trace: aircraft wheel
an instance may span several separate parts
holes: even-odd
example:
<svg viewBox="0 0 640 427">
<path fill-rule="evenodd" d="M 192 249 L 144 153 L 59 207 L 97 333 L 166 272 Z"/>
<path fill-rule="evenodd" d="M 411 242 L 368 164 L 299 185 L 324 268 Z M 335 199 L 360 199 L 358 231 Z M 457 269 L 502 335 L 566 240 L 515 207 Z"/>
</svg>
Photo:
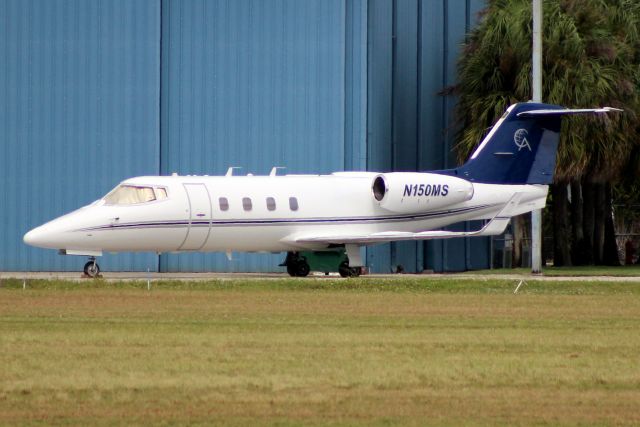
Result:
<svg viewBox="0 0 640 427">
<path fill-rule="evenodd" d="M 296 276 L 301 277 L 306 277 L 310 272 L 310 267 L 306 260 L 303 259 L 296 262 Z"/>
<path fill-rule="evenodd" d="M 310 267 L 304 258 L 291 257 L 288 261 L 286 266 L 288 274 L 293 277 L 304 277 L 308 275 L 310 271 Z"/>
<path fill-rule="evenodd" d="M 84 269 L 84 273 L 88 276 L 92 278 L 94 278 L 98 276 L 100 272 L 100 269 L 98 264 L 94 261 L 89 261 L 85 264 Z"/>
<path fill-rule="evenodd" d="M 348 263 L 348 261 L 345 261 L 340 264 L 339 269 L 339 273 L 341 277 L 356 277 L 360 276 L 361 272 L 361 267 L 350 267 Z"/>
<path fill-rule="evenodd" d="M 287 273 L 292 277 L 296 277 L 297 276 L 296 265 L 294 264 L 287 264 L 286 269 L 287 269 Z"/>
<path fill-rule="evenodd" d="M 338 271 L 341 277 L 351 277 L 352 275 L 352 270 L 349 266 L 348 262 L 346 261 L 345 261 L 340 264 Z"/>
</svg>

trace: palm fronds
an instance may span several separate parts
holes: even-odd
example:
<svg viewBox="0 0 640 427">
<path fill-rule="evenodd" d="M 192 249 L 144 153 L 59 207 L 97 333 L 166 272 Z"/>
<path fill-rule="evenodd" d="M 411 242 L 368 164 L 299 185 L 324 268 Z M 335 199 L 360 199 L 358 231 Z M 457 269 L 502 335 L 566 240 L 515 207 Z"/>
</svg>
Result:
<svg viewBox="0 0 640 427">
<path fill-rule="evenodd" d="M 573 118 L 565 123 L 560 145 L 556 179 L 561 182 L 586 178 L 593 181 L 618 180 L 632 158 L 639 158 L 630 154 L 640 146 L 637 116 L 640 105 L 640 3 L 635 0 L 545 0 L 543 35 L 543 101 L 573 107 L 587 107 L 609 105 L 625 109 L 625 114 L 608 117 L 591 117 Z M 487 128 L 499 117 L 511 102 L 530 100 L 531 94 L 531 0 L 489 0 L 481 22 L 469 36 L 459 64 L 459 82 L 454 91 L 459 95 L 459 117 L 464 125 L 456 149 L 461 160 L 466 158 L 480 141 Z"/>
</svg>

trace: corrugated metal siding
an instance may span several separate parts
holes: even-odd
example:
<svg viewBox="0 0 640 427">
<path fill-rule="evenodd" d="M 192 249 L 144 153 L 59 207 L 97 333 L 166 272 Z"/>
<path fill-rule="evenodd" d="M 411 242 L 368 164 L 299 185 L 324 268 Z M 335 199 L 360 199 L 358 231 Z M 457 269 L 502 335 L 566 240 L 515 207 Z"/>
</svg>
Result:
<svg viewBox="0 0 640 427">
<path fill-rule="evenodd" d="M 201 174 L 223 174 L 229 166 L 242 166 L 240 173 L 266 174 L 274 166 L 285 166 L 288 173 L 320 173 L 343 169 L 345 161 L 345 32 L 346 7 L 343 0 L 282 0 L 266 2 L 261 0 L 243 1 L 165 0 L 162 4 L 162 161 L 162 173 Z M 272 256 L 239 254 L 236 261 L 229 262 L 222 254 L 162 255 L 161 270 L 275 271 L 282 256 Z"/>
<path fill-rule="evenodd" d="M 445 1 L 423 3 L 420 15 L 421 19 L 421 33 L 420 42 L 422 47 L 421 51 L 420 66 L 421 95 L 420 100 L 420 151 L 419 158 L 421 170 L 433 170 L 443 168 L 446 162 L 445 157 L 448 150 L 443 140 L 443 130 L 447 126 L 443 112 L 444 100 L 436 94 L 441 91 L 445 84 L 445 68 L 442 61 L 445 55 L 445 34 L 443 20 L 445 13 Z M 424 268 L 442 271 L 442 242 L 430 241 L 420 245 L 423 249 L 422 264 Z"/>
<path fill-rule="evenodd" d="M 493 247 L 491 238 L 478 238 L 474 239 L 467 239 L 466 256 L 466 262 L 465 269 L 483 269 L 491 267 L 491 252 Z M 479 17 L 478 14 L 484 8 L 485 4 L 484 0 L 468 0 L 468 10 L 466 27 L 468 32 L 475 26 Z M 481 226 L 480 221 L 470 223 L 470 229 L 477 229 Z M 460 55 L 460 49 L 457 50 L 456 57 Z"/>
<path fill-rule="evenodd" d="M 367 13 L 368 9 L 367 0 L 347 0 L 346 5 L 346 19 L 345 30 L 346 34 L 345 49 L 345 153 L 344 170 L 366 170 L 367 166 L 367 32 Z"/>
<path fill-rule="evenodd" d="M 444 11 L 445 49 L 443 61 L 444 67 L 444 88 L 456 84 L 457 71 L 456 67 L 460 43 L 464 41 L 466 30 L 464 23 L 468 20 L 466 10 L 462 8 L 458 8 L 447 5 Z M 460 271 L 465 270 L 467 255 L 467 239 L 450 239 L 437 242 L 441 245 L 442 257 L 442 265 L 434 268 L 438 271 Z M 455 155 L 451 149 L 455 142 L 455 137 L 458 130 L 454 124 L 454 112 L 456 101 L 454 97 L 448 95 L 444 100 L 444 121 L 447 125 L 444 129 L 444 147 L 450 148 L 445 153 L 443 167 L 454 167 L 456 163 Z M 459 224 L 448 229 L 459 231 L 470 229 L 468 224 Z"/>
<path fill-rule="evenodd" d="M 1 191 L 0 270 L 78 270 L 84 261 L 25 246 L 21 239 L 25 230 L 95 199 L 126 177 L 154 173 L 221 174 L 230 166 L 244 166 L 242 173 L 267 173 L 272 165 L 286 166 L 289 173 L 329 172 L 335 170 L 426 170 L 451 165 L 450 145 L 453 133 L 448 128 L 454 101 L 436 94 L 455 79 L 455 63 L 465 30 L 472 24 L 484 1 L 356 0 L 275 0 L 271 1 L 193 0 L 109 0 L 8 0 L 0 1 L 2 30 L 0 76 L 0 164 L 5 184 Z M 439 270 L 488 266 L 488 240 L 381 245 L 367 250 L 367 261 L 374 271 L 389 271 L 392 265 L 401 264 L 410 270 L 427 267 Z M 223 255 L 187 255 L 162 255 L 160 262 L 163 270 L 273 271 L 281 256 L 241 255 L 229 263 Z M 155 270 L 157 256 L 123 254 L 104 258 L 101 263 L 106 270 Z"/>
<path fill-rule="evenodd" d="M 478 12 L 485 2 L 481 0 L 452 0 L 430 1 L 408 0 L 369 0 L 369 65 L 368 170 L 424 171 L 453 166 L 456 162 L 451 150 L 457 129 L 452 128 L 455 98 L 437 95 L 446 87 L 455 83 L 457 58 L 466 33 L 475 20 Z M 368 263 L 374 272 L 388 272 L 400 264 L 409 272 L 430 268 L 439 271 L 469 268 L 488 267 L 489 239 L 456 239 L 444 241 L 394 243 L 373 248 L 368 251 Z"/>
<path fill-rule="evenodd" d="M 60 257 L 55 251 L 31 248 L 23 244 L 22 236 L 28 229 L 98 198 L 125 177 L 158 172 L 159 27 L 159 2 L 119 0 L 109 1 L 71 1 L 5 0 L 0 2 L 0 58 L 0 168 L 2 172 L 0 254 L 0 270 L 80 270 L 85 261 L 74 257 Z M 127 270 L 157 268 L 157 257 L 145 254 L 135 255 L 107 256 L 102 265 L 109 269 Z"/>
<path fill-rule="evenodd" d="M 393 145 L 393 171 L 414 171 L 419 170 L 418 148 L 418 122 L 420 118 L 418 110 L 419 84 L 418 62 L 420 57 L 419 32 L 419 11 L 421 6 L 417 0 L 404 0 L 395 3 L 395 44 L 393 74 L 393 133 L 392 137 Z M 406 271 L 414 272 L 418 270 L 418 246 L 422 246 L 422 242 L 399 242 L 391 244 L 391 262 L 393 266 L 402 265 Z"/>
<path fill-rule="evenodd" d="M 423 128 L 425 138 L 437 142 L 428 144 L 422 159 L 425 169 L 454 167 L 456 163 L 453 147 L 458 129 L 454 126 L 454 111 L 456 100 L 453 96 L 444 97 L 435 95 L 440 89 L 456 84 L 456 67 L 462 43 L 466 34 L 477 19 L 477 14 L 485 3 L 481 0 L 467 0 L 462 8 L 460 2 L 448 0 L 441 2 L 427 2 L 423 3 L 423 47 L 423 76 L 426 71 L 433 73 L 433 79 L 429 81 L 423 77 L 423 84 L 429 92 L 423 92 L 423 103 L 425 110 L 423 117 L 427 119 Z M 473 268 L 488 268 L 490 256 L 490 238 L 470 238 L 466 239 L 436 240 L 425 242 L 424 267 L 438 271 L 460 271 Z M 449 228 L 453 230 L 468 230 L 477 229 L 479 222 L 472 222 Z"/>
<path fill-rule="evenodd" d="M 368 84 L 367 101 L 368 105 L 367 124 L 367 170 L 384 172 L 392 170 L 392 114 L 393 48 L 393 2 L 388 0 L 369 0 L 368 11 Z M 373 272 L 390 272 L 391 262 L 390 244 L 367 247 L 367 264 Z"/>
</svg>

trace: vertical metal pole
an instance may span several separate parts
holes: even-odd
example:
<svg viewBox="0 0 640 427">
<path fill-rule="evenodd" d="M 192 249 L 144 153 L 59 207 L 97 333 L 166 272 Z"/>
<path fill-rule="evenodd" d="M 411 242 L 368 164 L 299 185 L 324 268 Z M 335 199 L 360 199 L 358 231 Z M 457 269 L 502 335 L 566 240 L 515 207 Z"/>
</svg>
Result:
<svg viewBox="0 0 640 427">
<path fill-rule="evenodd" d="M 533 102 L 542 102 L 542 22 L 543 18 L 542 7 L 542 0 L 533 0 L 533 25 L 532 70 L 532 74 Z"/>
<path fill-rule="evenodd" d="M 532 50 L 532 84 L 533 92 L 532 100 L 535 102 L 542 102 L 542 22 L 543 18 L 542 5 L 542 0 L 532 0 L 533 31 Z M 541 262 L 542 258 L 541 254 L 542 244 L 541 246 L 542 236 L 541 228 L 542 216 L 542 210 L 534 210 L 531 215 L 531 221 L 532 225 L 531 234 L 532 237 L 531 260 L 532 273 L 537 274 L 541 272 Z"/>
</svg>

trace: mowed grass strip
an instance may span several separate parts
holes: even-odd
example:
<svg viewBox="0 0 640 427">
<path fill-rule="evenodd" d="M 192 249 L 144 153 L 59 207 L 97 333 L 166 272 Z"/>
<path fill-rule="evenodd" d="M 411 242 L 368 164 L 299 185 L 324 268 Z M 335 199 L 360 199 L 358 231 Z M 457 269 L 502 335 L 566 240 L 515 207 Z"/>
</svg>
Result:
<svg viewBox="0 0 640 427">
<path fill-rule="evenodd" d="M 640 421 L 640 297 L 637 283 L 567 283 L 529 282 L 514 296 L 515 282 L 502 281 L 411 280 L 301 280 L 185 282 L 154 282 L 149 292 L 145 282 L 106 283 L 89 281 L 80 283 L 31 281 L 23 291 L 21 281 L 3 281 L 0 296 L 0 424 L 200 424 L 421 425 L 637 425 Z"/>
<path fill-rule="evenodd" d="M 557 267 L 551 266 L 542 268 L 542 272 L 544 276 L 565 276 L 580 277 L 601 276 L 624 277 L 640 277 L 640 265 L 634 265 L 612 266 L 586 266 L 564 267 Z M 474 271 L 474 274 L 492 275 L 507 274 L 522 274 L 524 275 L 532 273 L 530 268 L 515 268 L 511 269 L 493 269 Z"/>
</svg>

